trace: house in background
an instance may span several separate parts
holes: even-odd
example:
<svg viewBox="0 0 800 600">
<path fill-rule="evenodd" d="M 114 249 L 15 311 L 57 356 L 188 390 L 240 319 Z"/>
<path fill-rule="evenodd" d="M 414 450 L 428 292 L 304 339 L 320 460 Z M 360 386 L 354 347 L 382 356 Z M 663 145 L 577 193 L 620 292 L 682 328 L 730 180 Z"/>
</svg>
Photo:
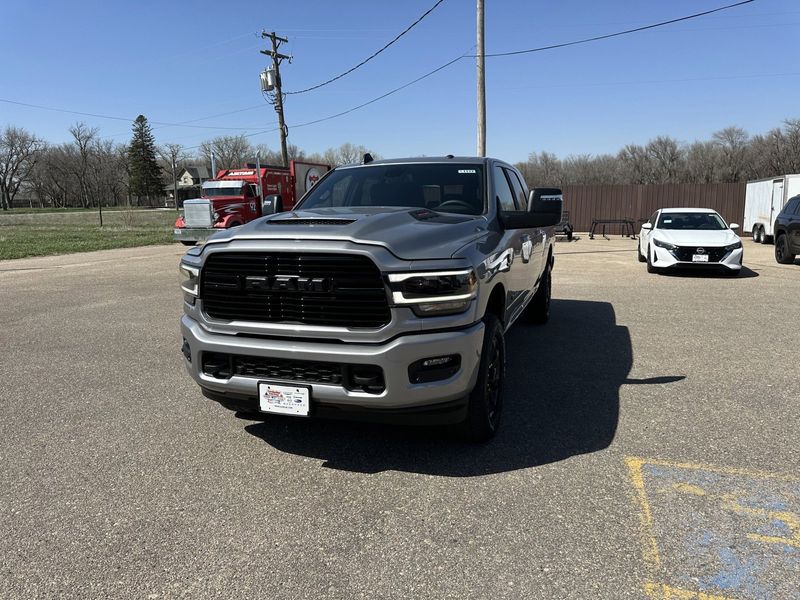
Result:
<svg viewBox="0 0 800 600">
<path fill-rule="evenodd" d="M 180 171 L 177 178 L 177 197 L 175 205 L 181 208 L 184 200 L 194 198 L 200 198 L 202 189 L 201 186 L 204 181 L 213 178 L 210 167 L 202 166 L 187 166 Z M 169 198 L 173 197 L 173 185 L 170 183 L 163 188 Z"/>
</svg>

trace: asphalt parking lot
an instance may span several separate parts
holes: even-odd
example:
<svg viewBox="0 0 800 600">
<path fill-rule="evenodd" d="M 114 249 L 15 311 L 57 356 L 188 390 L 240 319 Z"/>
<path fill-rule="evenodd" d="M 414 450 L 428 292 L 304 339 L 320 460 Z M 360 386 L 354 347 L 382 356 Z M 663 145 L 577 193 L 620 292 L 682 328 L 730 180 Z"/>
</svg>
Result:
<svg viewBox="0 0 800 600">
<path fill-rule="evenodd" d="M 776 265 L 771 248 L 745 240 L 745 271 L 740 278 L 647 274 L 630 239 L 588 240 L 584 235 L 578 242 L 557 244 L 552 322 L 541 328 L 518 325 L 509 335 L 507 400 L 502 431 L 490 445 L 471 446 L 429 430 L 292 419 L 244 421 L 202 397 L 182 367 L 178 324 L 181 308 L 176 265 L 183 248 L 166 246 L 0 262 L 0 455 L 0 598 L 344 598 L 793 599 L 800 598 L 800 431 L 797 314 L 800 295 L 800 265 Z"/>
</svg>

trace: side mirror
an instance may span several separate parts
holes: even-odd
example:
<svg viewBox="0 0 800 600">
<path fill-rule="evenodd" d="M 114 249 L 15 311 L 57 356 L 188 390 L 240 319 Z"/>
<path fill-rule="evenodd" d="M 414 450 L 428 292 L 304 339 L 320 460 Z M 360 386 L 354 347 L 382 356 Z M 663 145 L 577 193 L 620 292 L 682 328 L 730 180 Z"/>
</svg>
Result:
<svg viewBox="0 0 800 600">
<path fill-rule="evenodd" d="M 536 188 L 529 193 L 528 211 L 501 211 L 500 216 L 501 222 L 506 229 L 540 228 L 556 226 L 562 219 L 563 198 L 561 188 Z"/>
<path fill-rule="evenodd" d="M 262 204 L 262 215 L 266 216 L 267 215 L 274 214 L 282 211 L 282 199 L 280 195 L 268 195 L 263 199 Z"/>
<path fill-rule="evenodd" d="M 740 228 L 739 224 L 735 223 L 732 223 L 728 225 L 731 230 L 736 230 Z"/>
<path fill-rule="evenodd" d="M 653 229 L 653 225 L 651 223 L 647 222 L 646 222 L 642 224 L 641 228 L 644 230 L 651 230 Z"/>
</svg>

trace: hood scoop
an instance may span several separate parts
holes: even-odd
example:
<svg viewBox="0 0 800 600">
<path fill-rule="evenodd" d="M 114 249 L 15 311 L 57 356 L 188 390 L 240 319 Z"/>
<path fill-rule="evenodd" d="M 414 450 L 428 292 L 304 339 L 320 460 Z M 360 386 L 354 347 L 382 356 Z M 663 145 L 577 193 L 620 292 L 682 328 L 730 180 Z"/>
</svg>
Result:
<svg viewBox="0 0 800 600">
<path fill-rule="evenodd" d="M 290 218 L 288 219 L 275 219 L 266 221 L 267 224 L 272 225 L 289 225 L 302 226 L 325 225 L 329 226 L 346 225 L 353 223 L 356 219 L 326 218 Z"/>
</svg>

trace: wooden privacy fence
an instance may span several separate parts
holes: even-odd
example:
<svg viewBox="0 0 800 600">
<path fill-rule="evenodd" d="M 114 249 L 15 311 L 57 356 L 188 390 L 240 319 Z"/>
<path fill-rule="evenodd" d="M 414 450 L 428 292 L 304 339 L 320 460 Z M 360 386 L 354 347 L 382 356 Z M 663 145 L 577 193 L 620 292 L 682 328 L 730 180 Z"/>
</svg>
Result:
<svg viewBox="0 0 800 600">
<path fill-rule="evenodd" d="M 568 185 L 563 187 L 564 201 L 564 209 L 570 212 L 570 221 L 576 231 L 585 232 L 590 230 L 593 219 L 630 219 L 634 221 L 637 235 L 640 222 L 649 218 L 654 211 L 660 208 L 683 207 L 696 207 L 717 210 L 728 222 L 743 223 L 746 183 L 721 183 L 716 184 L 588 185 Z M 618 234 L 618 229 L 608 229 Z"/>
</svg>

